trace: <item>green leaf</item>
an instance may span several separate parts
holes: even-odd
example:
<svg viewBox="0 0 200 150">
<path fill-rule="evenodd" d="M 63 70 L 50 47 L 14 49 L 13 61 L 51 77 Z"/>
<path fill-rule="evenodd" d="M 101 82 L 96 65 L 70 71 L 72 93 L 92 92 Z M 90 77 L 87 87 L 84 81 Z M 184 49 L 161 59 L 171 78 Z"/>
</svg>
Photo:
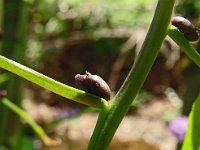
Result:
<svg viewBox="0 0 200 150">
<path fill-rule="evenodd" d="M 200 150 L 200 116 L 199 118 L 200 114 L 200 92 L 199 95 L 193 105 L 192 110 L 189 117 L 188 129 L 185 139 L 182 149 L 183 150 Z"/>
</svg>

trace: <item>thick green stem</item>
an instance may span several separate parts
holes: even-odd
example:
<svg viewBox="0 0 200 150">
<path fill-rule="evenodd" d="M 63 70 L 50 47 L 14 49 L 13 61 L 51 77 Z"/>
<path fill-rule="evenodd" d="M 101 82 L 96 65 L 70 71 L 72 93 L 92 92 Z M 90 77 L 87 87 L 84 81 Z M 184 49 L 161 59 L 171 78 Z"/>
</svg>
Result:
<svg viewBox="0 0 200 150">
<path fill-rule="evenodd" d="M 127 112 L 131 104 L 144 82 L 149 72 L 158 53 L 162 43 L 167 33 L 168 28 L 173 8 L 174 2 L 176 0 L 159 0 L 154 17 L 140 53 L 135 65 L 131 70 L 124 84 L 120 90 L 110 103 L 110 109 L 103 109 L 100 114 L 96 125 L 95 130 L 90 141 L 88 149 L 91 150 L 104 150 L 108 149 L 110 143 L 121 121 Z"/>
<path fill-rule="evenodd" d="M 86 91 L 79 90 L 69 86 L 63 84 L 46 76 L 31 69 L 15 62 L 9 59 L 2 56 L 0 56 L 0 67 L 9 71 L 37 84 L 57 94 L 67 98 L 89 106 L 100 108 L 107 106 L 107 101 L 106 101 L 103 99 L 94 95 L 84 92 Z"/>
<path fill-rule="evenodd" d="M 180 47 L 193 62 L 199 67 L 200 67 L 200 55 L 191 45 L 183 35 L 182 33 L 178 31 L 178 29 L 172 26 L 171 25 L 168 31 L 168 34 Z"/>
<path fill-rule="evenodd" d="M 4 50 L 0 51 L 7 57 L 9 57 L 20 62 L 23 60 L 24 49 L 19 45 L 24 45 L 24 37 L 20 36 L 22 33 L 26 33 L 27 18 L 26 17 L 22 17 L 22 12 L 23 14 L 27 14 L 27 13 L 25 9 L 21 9 L 24 3 L 20 0 L 16 1 L 8 0 L 4 1 L 4 6 L 3 4 L 4 9 L 3 14 L 3 24 L 2 30 L 3 28 L 2 49 Z M 9 136 L 13 135 L 14 132 L 19 131 L 20 127 L 19 121 L 17 119 L 7 112 L 7 109 L 1 108 L 0 111 L 0 119 L 1 117 L 0 124 L 0 142 L 6 142 L 4 137 L 5 133 Z M 15 102 L 15 104 L 20 105 L 20 101 L 22 98 L 22 84 L 21 79 L 17 78 L 14 78 L 14 75 L 11 75 L 10 78 L 6 84 L 1 84 L 0 86 L 8 92 L 7 96 Z M 16 145 L 12 147 L 13 150 L 17 149 L 21 148 L 17 146 L 20 145 L 21 138 L 18 138 L 19 140 Z M 15 53 L 17 53 L 16 52 L 20 52 L 20 57 L 19 55 L 17 60 Z M 16 127 L 10 126 L 11 122 L 17 125 L 14 126 Z M 17 91 L 14 89 L 18 89 Z M 19 51 L 17 50 L 20 49 Z M 19 135 L 21 134 L 16 134 Z"/>
</svg>

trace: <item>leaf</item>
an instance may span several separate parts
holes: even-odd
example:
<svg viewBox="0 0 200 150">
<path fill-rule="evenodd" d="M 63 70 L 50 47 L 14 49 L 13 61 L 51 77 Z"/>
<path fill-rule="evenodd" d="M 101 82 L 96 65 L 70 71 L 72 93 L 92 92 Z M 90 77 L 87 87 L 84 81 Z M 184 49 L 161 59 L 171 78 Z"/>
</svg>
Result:
<svg viewBox="0 0 200 150">
<path fill-rule="evenodd" d="M 182 149 L 183 150 L 200 150 L 200 116 L 199 118 L 200 114 L 200 92 L 199 95 L 193 105 L 192 110 L 189 117 L 188 129 L 185 139 Z"/>
</svg>

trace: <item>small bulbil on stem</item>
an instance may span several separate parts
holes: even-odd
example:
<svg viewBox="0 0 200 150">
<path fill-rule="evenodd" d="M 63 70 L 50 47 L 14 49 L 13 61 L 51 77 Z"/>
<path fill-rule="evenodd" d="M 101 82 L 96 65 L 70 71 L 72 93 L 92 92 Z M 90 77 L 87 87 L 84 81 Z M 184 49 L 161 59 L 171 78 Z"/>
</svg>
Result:
<svg viewBox="0 0 200 150">
<path fill-rule="evenodd" d="M 189 41 L 196 41 L 198 40 L 200 35 L 199 34 L 199 29 L 192 24 L 189 20 L 185 18 L 180 16 L 175 16 L 177 17 L 173 17 L 171 21 L 172 25 L 178 28 L 178 30 L 184 34 L 185 38 Z"/>
<path fill-rule="evenodd" d="M 111 91 L 108 85 L 102 78 L 97 75 L 93 75 L 90 73 L 86 71 L 86 73 L 82 75 L 81 74 L 77 74 L 75 77 L 75 81 L 78 87 L 83 90 L 90 93 L 98 96 L 107 100 L 109 100 L 111 97 Z"/>
</svg>

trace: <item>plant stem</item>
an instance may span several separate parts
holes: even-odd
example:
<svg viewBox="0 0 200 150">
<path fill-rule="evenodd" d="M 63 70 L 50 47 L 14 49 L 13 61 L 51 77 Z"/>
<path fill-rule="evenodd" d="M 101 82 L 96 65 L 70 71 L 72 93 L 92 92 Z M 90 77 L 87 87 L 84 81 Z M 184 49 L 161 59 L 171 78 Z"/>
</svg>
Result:
<svg viewBox="0 0 200 150">
<path fill-rule="evenodd" d="M 2 47 L 2 54 L 7 57 L 12 59 L 18 62 L 23 63 L 24 59 L 24 55 L 26 43 L 26 36 L 29 19 L 29 10 L 28 12 L 29 5 L 23 1 L 22 0 L 14 1 L 10 0 L 6 0 L 4 3 L 4 16 L 3 31 L 4 33 Z M 12 116 L 12 114 L 5 112 L 8 110 L 6 109 L 5 111 L 1 111 L 1 115 L 2 121 L 0 121 L 3 125 L 0 128 L 0 130 L 4 130 L 0 132 L 0 139 L 5 139 L 4 136 L 6 132 L 9 136 L 16 135 L 16 144 L 12 144 L 12 149 L 15 150 L 21 149 L 23 136 L 22 128 L 19 119 L 14 116 Z M 8 92 L 7 97 L 13 101 L 16 105 L 20 106 L 23 95 L 23 91 L 24 87 L 23 81 L 21 78 L 17 78 L 14 74 L 11 74 L 9 80 L 5 83 L 0 85 Z M 9 125 L 12 123 L 16 124 L 14 125 L 16 126 Z"/>
<path fill-rule="evenodd" d="M 16 31 L 16 38 L 18 42 L 15 43 L 15 51 L 12 52 L 12 59 L 18 62 L 23 63 L 24 61 L 24 56 L 26 48 L 26 38 L 29 20 L 29 5 L 23 1 L 22 1 L 17 4 L 20 6 L 18 14 L 18 21 Z M 24 81 L 20 78 L 15 77 L 17 76 L 13 76 L 9 82 L 9 85 L 8 90 L 10 90 L 11 91 L 7 93 L 10 95 L 8 95 L 10 99 L 14 100 L 14 103 L 19 106 L 21 106 L 21 101 L 23 96 L 24 88 Z M 15 133 L 17 137 L 17 142 L 13 149 L 16 150 L 18 150 L 22 148 L 23 139 L 24 133 L 22 125 L 19 122 L 19 120 L 17 120 L 18 125 L 16 125 L 16 129 Z M 17 91 L 14 89 L 18 89 Z"/>
<path fill-rule="evenodd" d="M 168 34 L 180 47 L 193 62 L 199 67 L 200 67 L 200 55 L 191 45 L 183 35 L 182 33 L 178 31 L 178 29 L 172 26 L 171 25 L 168 31 Z"/>
<path fill-rule="evenodd" d="M 107 101 L 101 98 L 89 93 L 84 92 L 86 91 L 79 90 L 69 86 L 63 84 L 46 76 L 31 69 L 9 59 L 2 56 L 0 56 L 0 67 L 9 71 L 37 84 L 57 94 L 67 98 L 78 102 L 86 105 L 98 108 L 102 108 L 107 106 Z"/>
<path fill-rule="evenodd" d="M 2 98 L 1 100 L 0 98 L 0 102 L 4 103 L 3 104 L 14 112 L 18 115 L 31 126 L 34 131 L 43 141 L 46 145 L 50 145 L 53 144 L 53 145 L 61 141 L 57 141 L 49 138 L 44 131 L 30 116 L 24 111 L 16 105 L 6 98 Z"/>
<path fill-rule="evenodd" d="M 117 94 L 113 99 L 110 104 L 110 109 L 103 109 L 100 113 L 94 132 L 90 141 L 88 149 L 91 150 L 107 150 L 112 139 L 121 121 L 127 112 L 131 104 L 144 82 L 149 72 L 158 53 L 162 43 L 167 33 L 168 28 L 173 8 L 174 2 L 176 0 L 159 0 L 155 13 L 154 17 L 152 22 L 148 33 L 142 47 L 141 51 L 135 64 L 132 68 L 127 78 L 122 87 Z"/>
</svg>

